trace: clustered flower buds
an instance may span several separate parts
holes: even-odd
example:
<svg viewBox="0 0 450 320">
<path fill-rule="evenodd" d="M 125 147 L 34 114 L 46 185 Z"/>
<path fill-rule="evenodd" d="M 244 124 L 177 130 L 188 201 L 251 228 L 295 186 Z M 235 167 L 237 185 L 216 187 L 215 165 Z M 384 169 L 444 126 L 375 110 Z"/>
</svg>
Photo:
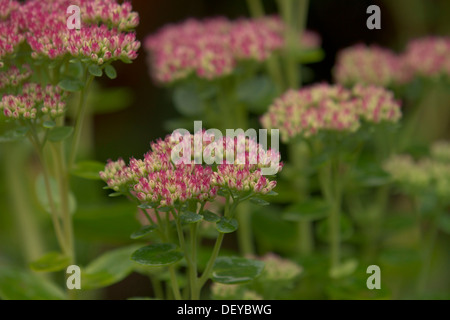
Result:
<svg viewBox="0 0 450 320">
<path fill-rule="evenodd" d="M 378 46 L 368 46 L 361 44 L 346 48 L 338 53 L 337 60 L 334 70 L 334 77 L 337 83 L 350 86 L 358 83 L 367 85 L 370 84 L 386 87 L 396 83 L 404 83 L 407 79 L 403 59 L 398 55 L 388 49 L 382 48 Z"/>
<path fill-rule="evenodd" d="M 267 17 L 256 19 L 241 19 L 233 21 L 220 17 L 201 21 L 190 19 L 179 24 L 165 26 L 155 34 L 148 36 L 145 42 L 145 47 L 149 53 L 149 63 L 153 78 L 159 83 L 169 83 L 186 77 L 191 74 L 196 74 L 199 78 L 211 79 L 230 74 L 240 60 L 249 60 L 264 61 L 275 51 L 281 49 L 284 45 L 283 31 L 284 27 L 280 19 L 276 17 Z M 312 32 L 307 32 L 301 37 L 302 45 L 306 48 L 320 45 L 320 38 Z"/>
<path fill-rule="evenodd" d="M 128 167 L 122 159 L 115 161 L 109 160 L 104 171 L 100 172 L 100 177 L 107 183 L 108 187 L 118 192 L 131 195 L 137 198 L 140 202 L 150 204 L 155 207 L 170 207 L 184 203 L 189 200 L 195 200 L 200 202 L 211 201 L 216 197 L 220 187 L 233 191 L 245 191 L 264 194 L 269 192 L 276 186 L 276 182 L 262 176 L 261 169 L 272 159 L 279 159 L 279 154 L 270 150 L 264 151 L 261 146 L 246 138 L 243 148 L 245 163 L 240 165 L 237 158 L 233 163 L 218 164 L 215 171 L 213 166 L 198 164 L 193 154 L 189 158 L 189 160 L 178 163 L 172 162 L 172 151 L 179 144 L 187 143 L 194 147 L 197 140 L 202 138 L 200 148 L 203 153 L 207 152 L 209 146 L 215 143 L 224 144 L 224 151 L 231 141 L 224 138 L 214 140 L 210 135 L 203 131 L 195 134 L 178 135 L 170 135 L 163 139 L 151 144 L 151 150 L 141 159 L 130 158 Z M 233 151 L 239 150 L 239 147 L 234 144 Z M 261 160 L 260 164 L 249 159 Z M 223 157 L 228 153 L 224 152 Z"/>
<path fill-rule="evenodd" d="M 393 156 L 384 163 L 384 170 L 389 173 L 394 181 L 403 187 L 408 191 L 417 192 L 423 192 L 423 190 L 433 191 L 444 200 L 448 201 L 450 194 L 450 143 L 443 141 L 438 141 L 433 144 L 431 148 L 431 156 L 417 160 L 409 155 L 397 155 Z"/>
<path fill-rule="evenodd" d="M 334 77 L 336 82 L 348 86 L 358 83 L 367 85 L 372 84 L 386 87 L 398 84 L 404 84 L 419 76 L 424 77 L 435 78 L 443 75 L 450 76 L 450 37 L 438 36 L 431 36 L 422 38 L 415 39 L 409 42 L 404 52 L 400 54 L 396 54 L 390 50 L 375 45 L 369 46 L 358 44 L 344 49 L 338 54 L 336 64 L 334 68 Z"/>
<path fill-rule="evenodd" d="M 2 89 L 6 87 L 15 87 L 31 76 L 33 72 L 29 66 L 30 65 L 24 65 L 22 66 L 21 70 L 15 66 L 13 66 L 6 71 L 0 73 L 0 89 Z"/>
<path fill-rule="evenodd" d="M 397 122 L 401 116 L 400 103 L 394 99 L 392 93 L 382 88 L 373 86 L 365 87 L 358 85 L 351 89 L 347 89 L 339 85 L 317 84 L 297 90 L 290 90 L 275 100 L 261 120 L 264 127 L 268 129 L 279 128 L 282 140 L 286 141 L 299 135 L 306 137 L 312 136 L 323 130 L 354 132 L 358 130 L 362 120 L 375 123 L 383 121 Z"/>
<path fill-rule="evenodd" d="M 270 281 L 290 281 L 299 276 L 302 272 L 302 268 L 298 265 L 290 260 L 284 259 L 277 255 L 272 253 L 269 253 L 263 256 L 261 260 L 264 261 L 265 265 L 263 276 L 266 279 Z"/>
<path fill-rule="evenodd" d="M 124 2 L 123 4 L 119 4 L 114 0 L 81 0 L 81 10 L 86 13 L 82 16 L 82 20 L 88 23 L 103 23 L 113 28 L 116 28 L 120 31 L 127 31 L 138 26 L 139 22 L 139 17 L 138 13 L 132 11 L 132 7 L 130 2 Z"/>
<path fill-rule="evenodd" d="M 131 5 L 128 1 L 119 6 L 116 0 L 99 0 L 93 1 L 83 0 L 73 1 L 59 0 L 45 1 L 29 0 L 12 12 L 6 22 L 0 22 L 0 59 L 7 54 L 12 54 L 17 46 L 25 39 L 32 50 L 31 56 L 36 59 L 41 58 L 57 59 L 69 55 L 91 61 L 99 65 L 116 60 L 121 60 L 125 62 L 129 62 L 137 57 L 137 52 L 140 46 L 140 42 L 136 40 L 135 32 L 121 32 L 134 28 L 139 22 L 138 14 L 131 11 Z M 83 22 L 80 30 L 68 29 L 66 10 L 69 5 L 80 5 L 80 14 Z"/>
<path fill-rule="evenodd" d="M 65 99 L 68 94 L 58 87 L 48 85 L 43 88 L 38 84 L 32 83 L 28 83 L 23 85 L 22 93 L 18 95 L 4 95 L 0 102 L 0 109 L 6 117 L 16 119 L 34 119 L 41 115 L 47 115 L 53 119 L 64 114 L 66 105 Z"/>
<path fill-rule="evenodd" d="M 429 37 L 421 38 L 410 41 L 404 54 L 403 58 L 408 69 L 410 69 L 413 74 L 426 77 L 436 77 L 444 74 L 448 76 L 450 75 L 450 37 Z"/>
</svg>

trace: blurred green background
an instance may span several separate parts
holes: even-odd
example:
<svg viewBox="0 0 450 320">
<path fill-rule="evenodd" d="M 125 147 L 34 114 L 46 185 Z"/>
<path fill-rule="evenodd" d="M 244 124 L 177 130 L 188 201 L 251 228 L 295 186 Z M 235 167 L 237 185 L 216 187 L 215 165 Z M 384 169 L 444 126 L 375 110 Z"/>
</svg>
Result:
<svg viewBox="0 0 450 320">
<path fill-rule="evenodd" d="M 450 0 L 394 0 L 376 1 L 354 0 L 310 0 L 307 28 L 320 34 L 325 55 L 325 60 L 308 66 L 307 83 L 332 80 L 331 73 L 337 51 L 359 42 L 370 44 L 375 43 L 398 51 L 403 50 L 408 40 L 426 35 L 450 35 Z M 181 117 L 174 108 L 169 91 L 154 84 L 149 75 L 146 52 L 141 48 L 138 58 L 131 64 L 115 64 L 119 76 L 114 80 L 103 77 L 97 81 L 97 86 L 103 90 L 95 90 L 89 98 L 97 110 L 86 136 L 93 135 L 94 142 L 85 141 L 84 148 L 91 151 L 92 159 L 104 162 L 108 159 L 139 157 L 149 150 L 149 142 L 170 133 L 165 125 L 166 120 Z M 106 191 L 102 190 L 103 183 L 74 179 L 72 187 L 77 198 L 84 199 L 74 217 L 77 246 L 81 264 L 95 258 L 99 252 L 131 242 L 128 235 L 138 228 L 133 206 L 124 200 L 106 198 Z M 215 16 L 224 16 L 233 19 L 249 15 L 245 1 L 239 0 L 216 1 L 206 0 L 133 0 L 133 10 L 140 14 L 140 24 L 137 29 L 137 36 L 140 41 L 166 24 L 179 22 L 190 17 L 199 18 Z M 56 245 L 52 243 L 53 235 L 50 220 L 39 206 L 36 199 L 32 200 L 35 205 L 27 210 L 37 211 L 36 221 L 24 221 L 19 217 L 10 215 L 21 203 L 20 199 L 11 199 L 6 192 L 10 186 L 3 182 L 10 170 L 1 154 L 8 152 L 29 152 L 28 148 L 12 149 L 3 144 L 0 148 L 0 158 L 2 170 L 0 177 L 0 262 L 23 264 L 30 258 L 20 250 L 25 240 L 22 232 L 33 232 L 26 225 L 36 223 L 44 228 L 44 244 L 32 243 L 38 251 L 49 247 L 55 249 Z M 278 249 L 274 239 L 286 243 L 295 238 L 295 231 L 289 223 L 276 219 L 269 213 L 261 212 L 260 218 L 255 221 L 256 235 L 266 233 L 269 248 Z M 150 283 L 147 278 L 135 273 L 125 280 L 108 288 L 101 297 L 109 299 L 123 299 L 132 296 L 151 295 Z M 367 30 L 366 25 L 366 7 L 375 3 L 381 7 L 381 30 Z M 17 167 L 23 167 L 22 176 L 16 178 L 25 198 L 34 193 L 34 188 L 25 180 L 36 174 L 34 168 L 18 163 L 13 163 Z M 441 270 L 438 277 L 434 277 L 430 287 L 436 287 L 436 295 L 449 297 L 450 285 L 450 274 L 442 278 L 448 270 Z M 408 277 L 414 277 L 414 268 L 405 268 L 395 263 L 391 265 L 402 277 L 394 289 L 401 291 L 408 287 Z M 442 266 L 450 266 L 450 256 L 448 246 L 450 239 L 447 235 L 438 251 L 445 254 L 439 257 Z M 385 257 L 389 261 L 399 259 L 406 265 L 415 259 L 404 252 L 398 255 L 392 252 Z M 275 0 L 263 1 L 267 13 L 276 13 Z M 407 242 L 413 240 L 414 234 L 402 233 L 392 237 L 402 238 L 394 241 Z M 229 237 L 225 246 L 233 250 L 235 244 L 233 237 Z M 115 112 L 101 112 L 102 106 L 113 108 Z M 282 229 L 284 238 L 280 238 L 277 229 Z M 398 220 L 391 224 L 409 223 Z M 336 290 L 345 290 L 346 283 Z M 105 205 L 97 204 L 100 198 Z M 360 277 L 367 277 L 363 270 Z M 18 228 L 18 222 L 26 228 Z M 343 297 L 341 291 L 337 296 Z"/>
</svg>

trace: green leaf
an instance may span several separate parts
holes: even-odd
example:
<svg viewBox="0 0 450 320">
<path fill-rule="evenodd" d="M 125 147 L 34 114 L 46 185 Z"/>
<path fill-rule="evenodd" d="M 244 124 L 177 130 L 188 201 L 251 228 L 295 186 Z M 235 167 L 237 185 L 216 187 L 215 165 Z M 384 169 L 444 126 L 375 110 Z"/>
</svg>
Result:
<svg viewBox="0 0 450 320">
<path fill-rule="evenodd" d="M 82 289 L 95 289 L 105 287 L 111 285 L 120 281 L 127 277 L 133 270 L 135 264 L 130 260 L 130 256 L 140 245 L 134 245 L 109 251 L 93 261 L 82 271 Z"/>
<path fill-rule="evenodd" d="M 137 208 L 145 209 L 143 210 L 151 209 L 154 207 L 150 204 L 141 204 L 137 206 L 139 207 Z"/>
<path fill-rule="evenodd" d="M 223 217 L 222 217 L 219 222 L 216 223 L 216 228 L 219 232 L 224 233 L 231 233 L 237 230 L 238 226 L 238 223 L 236 219 L 230 219 Z"/>
<path fill-rule="evenodd" d="M 185 211 L 185 212 L 181 214 L 179 218 L 183 224 L 189 224 L 198 222 L 202 220 L 203 220 L 203 216 L 199 214 L 189 211 Z"/>
<path fill-rule="evenodd" d="M 55 127 L 49 131 L 48 138 L 49 141 L 54 142 L 59 142 L 64 140 L 68 138 L 72 135 L 74 128 L 69 126 L 62 126 L 58 127 Z"/>
<path fill-rule="evenodd" d="M 24 126 L 23 127 L 19 127 L 15 129 L 7 131 L 2 135 L 0 137 L 0 143 L 8 142 L 12 142 L 16 141 L 21 140 L 26 137 L 27 132 L 28 134 L 29 128 Z"/>
<path fill-rule="evenodd" d="M 156 209 L 160 212 L 167 212 L 171 211 L 171 207 L 160 207 Z"/>
<path fill-rule="evenodd" d="M 39 202 L 42 206 L 45 211 L 51 214 L 51 210 L 50 203 L 48 198 L 46 186 L 44 177 L 41 173 L 37 178 L 35 184 L 35 190 L 37 198 Z M 61 200 L 60 200 L 58 183 L 50 176 L 49 181 L 50 189 L 52 196 L 53 201 L 55 205 L 57 211 L 60 211 L 62 209 L 61 204 Z M 77 205 L 76 206 L 76 201 L 75 197 L 72 192 L 69 192 L 69 210 L 71 214 L 75 213 Z"/>
<path fill-rule="evenodd" d="M 262 199 L 255 197 L 254 197 L 250 199 L 250 202 L 257 205 L 261 206 L 265 206 L 270 205 L 270 203 Z"/>
<path fill-rule="evenodd" d="M 120 192 L 114 192 L 107 195 L 110 197 L 118 197 L 124 195 Z"/>
<path fill-rule="evenodd" d="M 76 92 L 82 90 L 84 86 L 83 82 L 77 79 L 73 79 L 67 78 L 68 79 L 64 79 L 59 82 L 58 85 L 61 89 L 71 92 Z"/>
<path fill-rule="evenodd" d="M 220 216 L 208 210 L 206 210 L 202 212 L 203 216 L 203 219 L 208 222 L 215 223 L 219 221 L 220 221 Z"/>
<path fill-rule="evenodd" d="M 64 300 L 67 298 L 62 290 L 47 278 L 45 278 L 38 274 L 22 270 L 20 268 L 14 267 L 0 266 L 0 298 L 6 300 Z"/>
<path fill-rule="evenodd" d="M 51 129 L 55 127 L 56 125 L 55 121 L 51 120 L 50 121 L 46 121 L 43 123 L 43 127 L 47 129 Z"/>
<path fill-rule="evenodd" d="M 105 164 L 97 161 L 84 161 L 76 164 L 76 166 L 70 171 L 72 175 L 86 179 L 93 180 L 101 180 L 100 175 L 99 177 L 99 172 L 104 170 L 105 166 Z"/>
<path fill-rule="evenodd" d="M 54 272 L 62 270 L 67 268 L 70 264 L 70 258 L 58 252 L 50 252 L 30 264 L 30 268 L 35 271 L 44 272 Z"/>
<path fill-rule="evenodd" d="M 109 64 L 105 66 L 105 72 L 108 77 L 108 78 L 112 79 L 116 79 L 117 78 L 117 74 L 116 69 L 111 65 Z"/>
<path fill-rule="evenodd" d="M 293 53 L 298 61 L 303 64 L 315 63 L 320 61 L 324 59 L 325 55 L 324 51 L 321 49 L 310 49 L 302 50 L 304 49 L 298 50 L 298 49 Z"/>
<path fill-rule="evenodd" d="M 91 64 L 88 68 L 89 73 L 94 76 L 99 77 L 101 77 L 103 73 L 103 72 L 100 66 L 95 64 Z"/>
<path fill-rule="evenodd" d="M 324 218 L 328 216 L 329 207 L 326 202 L 321 199 L 317 198 L 312 198 L 314 199 L 309 199 L 298 204 L 293 205 L 287 208 L 287 210 L 282 214 L 283 219 L 290 221 L 312 221 L 319 220 Z"/>
<path fill-rule="evenodd" d="M 177 246 L 175 244 L 167 243 L 161 243 L 157 244 L 153 244 L 139 249 L 132 254 L 131 259 L 136 262 L 143 265 L 155 267 L 163 266 L 167 266 L 173 264 L 177 262 L 183 258 L 183 253 L 179 251 Z"/>
<path fill-rule="evenodd" d="M 265 76 L 256 76 L 252 78 L 247 79 L 240 83 L 236 91 L 236 93 L 238 100 L 244 102 L 250 111 L 257 113 L 261 113 L 265 112 L 270 104 L 276 96 L 276 88 L 272 81 L 269 77 Z"/>
<path fill-rule="evenodd" d="M 240 284 L 249 282 L 260 276 L 264 268 L 264 263 L 261 261 L 252 260 L 238 257 L 219 257 L 215 262 L 211 278 L 213 281 L 218 282 L 224 284 Z"/>
<path fill-rule="evenodd" d="M 157 227 L 153 225 L 148 225 L 141 228 L 141 229 L 131 234 L 130 238 L 134 240 L 142 238 L 148 235 L 154 231 Z"/>
<path fill-rule="evenodd" d="M 193 116 L 200 115 L 203 110 L 203 103 L 198 94 L 194 85 L 190 84 L 185 84 L 187 85 L 178 86 L 174 89 L 173 96 L 173 100 L 175 107 L 182 115 L 187 116 Z"/>
</svg>

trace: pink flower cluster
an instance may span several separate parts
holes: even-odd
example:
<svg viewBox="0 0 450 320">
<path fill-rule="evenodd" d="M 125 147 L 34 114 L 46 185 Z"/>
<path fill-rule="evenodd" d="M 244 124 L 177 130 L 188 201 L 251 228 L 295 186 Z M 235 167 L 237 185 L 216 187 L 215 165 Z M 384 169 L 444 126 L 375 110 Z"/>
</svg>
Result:
<svg viewBox="0 0 450 320">
<path fill-rule="evenodd" d="M 409 42 L 405 51 L 400 54 L 396 54 L 390 50 L 376 46 L 368 46 L 360 44 L 344 49 L 338 54 L 336 64 L 334 68 L 334 77 L 337 83 L 345 85 L 353 85 L 357 83 L 378 85 L 387 87 L 393 85 L 406 83 L 418 76 L 434 78 L 443 75 L 450 76 L 450 37 L 446 37 L 431 36 L 412 40 Z"/>
<path fill-rule="evenodd" d="M 3 20 L 7 19 L 12 11 L 18 10 L 19 4 L 17 1 L 13 0 L 0 0 L 0 19 Z"/>
<path fill-rule="evenodd" d="M 404 54 L 403 53 L 403 58 L 407 67 L 412 74 L 428 77 L 435 77 L 444 74 L 450 77 L 450 37 L 443 37 L 432 36 L 421 38 L 410 41 Z"/>
<path fill-rule="evenodd" d="M 397 122 L 401 116 L 400 103 L 394 99 L 392 93 L 380 87 L 358 85 L 350 90 L 339 85 L 317 84 L 297 90 L 290 90 L 277 99 L 269 108 L 268 112 L 260 119 L 265 128 L 279 128 L 282 140 L 286 141 L 298 135 L 309 137 L 314 135 L 323 130 L 354 132 L 358 130 L 361 124 L 361 120 L 376 123 L 383 121 Z"/>
<path fill-rule="evenodd" d="M 3 72 L 0 73 L 0 89 L 2 89 L 6 87 L 15 87 L 19 85 L 19 84 L 30 77 L 33 73 L 33 72 L 29 66 L 30 65 L 24 65 L 22 66 L 21 70 L 15 66 L 13 66 L 7 70 Z"/>
<path fill-rule="evenodd" d="M 151 150 L 141 159 L 131 158 L 128 165 L 121 159 L 114 161 L 109 160 L 104 171 L 100 172 L 100 176 L 107 184 L 109 188 L 121 193 L 131 195 L 141 202 L 151 204 L 155 207 L 170 207 L 191 200 L 203 202 L 213 200 L 221 187 L 233 191 L 248 191 L 258 194 L 264 194 L 270 192 L 276 185 L 276 181 L 271 181 L 261 174 L 261 170 L 270 160 L 275 158 L 279 159 L 279 154 L 271 151 L 265 151 L 253 141 L 247 138 L 242 146 L 234 143 L 234 139 L 221 138 L 216 141 L 206 132 L 199 132 L 194 135 L 175 137 L 171 134 L 164 139 L 151 144 Z M 226 151 L 227 143 L 230 151 L 230 145 L 233 141 L 233 151 L 243 148 L 246 161 L 244 164 L 238 164 L 236 158 L 234 163 L 219 164 L 217 167 L 195 163 L 194 159 L 189 163 L 173 164 L 171 154 L 174 147 L 188 140 L 193 145 L 198 138 L 202 139 L 202 153 L 213 143 L 223 144 Z M 261 159 L 260 163 L 249 163 L 252 157 L 256 159 Z"/>
<path fill-rule="evenodd" d="M 359 44 L 340 51 L 337 57 L 337 61 L 334 70 L 334 77 L 337 83 L 345 85 L 353 85 L 357 83 L 366 84 L 370 84 L 387 87 L 395 83 L 404 83 L 408 78 L 405 72 L 404 60 L 398 55 L 388 49 L 382 48 L 378 46 L 368 46 Z"/>
<path fill-rule="evenodd" d="M 23 86 L 22 93 L 18 95 L 4 95 L 0 103 L 0 109 L 6 117 L 16 119 L 34 119 L 41 115 L 48 115 L 53 119 L 63 114 L 66 106 L 65 99 L 67 94 L 58 87 L 47 85 L 44 89 L 38 84 L 32 83 L 28 83 Z"/>
<path fill-rule="evenodd" d="M 65 0 L 49 0 L 45 1 L 29 0 L 11 13 L 9 19 L 0 25 L 0 58 L 7 54 L 11 54 L 24 38 L 32 49 L 32 58 L 44 58 L 57 59 L 69 54 L 76 57 L 87 59 L 99 65 L 110 61 L 119 60 L 129 62 L 137 57 L 137 52 L 140 46 L 140 42 L 136 40 L 135 32 L 121 32 L 133 28 L 140 22 L 137 13 L 131 11 L 131 5 L 128 1 L 119 6 L 116 0 L 98 0 L 94 1 L 82 0 L 71 1 Z M 80 5 L 82 23 L 81 30 L 68 30 L 66 21 L 68 17 L 66 10 L 69 5 Z"/>
<path fill-rule="evenodd" d="M 125 31 L 130 30 L 138 26 L 139 22 L 139 17 L 138 13 L 132 11 L 132 7 L 130 2 L 125 2 L 122 4 L 118 4 L 116 0 L 80 0 L 81 10 L 84 14 L 81 19 L 87 23 L 98 23 L 100 22 L 105 24 L 120 31 Z"/>
<path fill-rule="evenodd" d="M 284 27 L 281 21 L 275 17 L 268 17 L 257 19 L 241 19 L 232 21 L 222 17 L 200 21 L 193 18 L 178 24 L 170 25 L 164 27 L 156 33 L 147 37 L 145 41 L 145 47 L 149 53 L 149 64 L 153 78 L 159 83 L 169 83 L 186 77 L 191 74 L 196 74 L 199 78 L 211 79 L 223 76 L 231 73 L 239 61 L 246 60 L 264 61 L 272 54 L 284 46 L 283 31 Z M 305 40 L 304 47 L 320 45 L 320 39 L 309 31 L 301 38 Z"/>
</svg>

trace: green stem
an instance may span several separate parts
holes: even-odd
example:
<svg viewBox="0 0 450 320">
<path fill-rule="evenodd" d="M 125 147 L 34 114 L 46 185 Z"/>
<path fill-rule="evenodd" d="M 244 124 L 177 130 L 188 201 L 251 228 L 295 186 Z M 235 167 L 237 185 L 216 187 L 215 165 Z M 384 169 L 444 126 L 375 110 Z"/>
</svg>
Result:
<svg viewBox="0 0 450 320">
<path fill-rule="evenodd" d="M 336 269 L 337 270 L 340 264 L 341 248 L 340 223 L 341 215 L 341 201 L 342 196 L 340 179 L 342 179 L 339 173 L 339 160 L 337 157 L 331 159 L 321 170 L 319 174 L 320 181 L 323 194 L 330 207 L 329 223 L 330 237 L 330 272 L 331 276 Z"/>
<path fill-rule="evenodd" d="M 48 170 L 48 166 L 44 156 L 43 155 L 41 147 L 39 143 L 38 137 L 32 134 L 29 139 L 34 147 L 40 161 L 44 180 L 44 184 L 49 204 L 52 221 L 55 231 L 57 241 L 63 253 L 68 254 L 68 249 L 66 245 L 65 239 L 59 219 L 59 214 L 54 201 L 50 183 L 50 176 Z"/>
<path fill-rule="evenodd" d="M 164 292 L 161 283 L 160 279 L 159 281 L 155 276 L 149 276 L 149 278 L 151 282 L 154 293 L 156 298 L 159 299 L 163 300 L 164 298 Z"/>
<path fill-rule="evenodd" d="M 247 0 L 247 6 L 250 12 L 251 16 L 256 18 L 261 17 L 263 17 L 265 14 L 263 5 L 261 1 L 262 0 Z"/>
<path fill-rule="evenodd" d="M 180 290 L 178 283 L 175 269 L 173 265 L 170 265 L 168 268 L 169 270 L 171 282 L 172 292 L 173 290 L 174 298 L 177 300 L 182 300 Z"/>
<path fill-rule="evenodd" d="M 426 286 L 430 272 L 433 252 L 435 245 L 438 233 L 438 223 L 441 211 L 443 210 L 439 210 L 437 214 L 434 217 L 431 222 L 431 229 L 427 238 L 424 244 L 422 263 L 422 267 L 420 273 L 418 287 L 419 294 L 425 294 Z"/>
<path fill-rule="evenodd" d="M 74 243 L 73 226 L 72 219 L 69 206 L 69 192 L 68 179 L 69 179 L 67 170 L 65 167 L 65 160 L 64 151 L 61 143 L 51 144 L 51 147 L 56 166 L 56 170 L 58 179 L 58 186 L 60 199 L 61 201 L 62 221 L 66 244 L 68 251 L 68 255 L 71 264 L 75 264 L 75 254 Z"/>
<path fill-rule="evenodd" d="M 218 237 L 216 240 L 211 256 L 203 273 L 201 277 L 198 279 L 197 286 L 199 292 L 204 285 L 208 279 L 210 275 L 214 265 L 216 259 L 220 250 L 224 236 L 224 233 L 219 233 Z"/>
<path fill-rule="evenodd" d="M 74 133 L 69 155 L 69 168 L 72 168 L 75 162 L 79 144 L 80 143 L 81 135 L 87 107 L 87 96 L 89 88 L 94 78 L 94 75 L 88 75 L 85 85 L 81 91 L 79 104 L 75 120 L 75 126 Z"/>
<path fill-rule="evenodd" d="M 191 287 L 191 299 L 194 300 L 198 300 L 200 292 L 197 289 L 197 235 L 198 223 L 195 223 L 190 225 L 190 232 L 191 238 L 190 236 L 191 256 L 190 283 Z"/>
<path fill-rule="evenodd" d="M 12 210 L 21 236 L 24 256 L 26 262 L 31 262 L 41 257 L 44 252 L 44 247 L 42 235 L 39 229 L 39 225 L 33 210 L 31 210 L 29 201 L 23 197 L 23 190 L 25 190 L 25 176 L 27 173 L 23 171 L 25 159 L 26 158 L 24 145 L 11 144 L 6 146 L 4 154 L 5 159 L 4 174 L 9 187 L 8 190 Z"/>
</svg>

